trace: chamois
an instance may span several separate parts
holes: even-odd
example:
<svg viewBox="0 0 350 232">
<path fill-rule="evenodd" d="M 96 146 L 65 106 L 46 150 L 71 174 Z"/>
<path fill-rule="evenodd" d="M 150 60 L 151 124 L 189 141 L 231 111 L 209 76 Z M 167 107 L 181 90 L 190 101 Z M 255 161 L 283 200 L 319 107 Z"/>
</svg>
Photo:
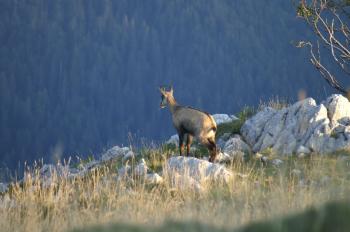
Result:
<svg viewBox="0 0 350 232">
<path fill-rule="evenodd" d="M 189 154 L 190 148 L 193 138 L 194 137 L 209 150 L 210 156 L 209 161 L 214 163 L 217 153 L 217 149 L 215 141 L 215 136 L 217 128 L 216 122 L 213 117 L 209 114 L 205 112 L 189 107 L 185 107 L 178 104 L 175 99 L 173 95 L 173 90 L 172 86 L 168 92 L 164 87 L 160 87 L 159 89 L 161 93 L 161 99 L 160 108 L 165 108 L 168 104 L 172 117 L 173 125 L 177 131 L 179 138 L 179 145 L 180 155 L 184 154 L 183 153 L 184 147 L 184 143 L 185 135 L 187 135 L 187 139 L 186 143 L 187 149 L 187 157 Z"/>
</svg>

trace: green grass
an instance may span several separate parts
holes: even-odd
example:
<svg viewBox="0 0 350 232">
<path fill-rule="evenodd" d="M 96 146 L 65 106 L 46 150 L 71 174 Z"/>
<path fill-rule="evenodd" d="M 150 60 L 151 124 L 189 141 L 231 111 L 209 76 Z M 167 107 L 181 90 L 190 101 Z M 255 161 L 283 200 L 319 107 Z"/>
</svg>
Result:
<svg viewBox="0 0 350 232">
<path fill-rule="evenodd" d="M 92 227 L 88 229 L 74 230 L 71 232 L 80 232 L 84 231 L 89 232 L 111 232 L 115 231 L 128 232 L 178 232 L 182 231 L 195 232 L 210 232 L 208 231 L 217 232 L 226 232 L 230 231 L 243 232 L 296 232 L 294 231 L 303 232 L 327 232 L 331 231 L 340 232 L 345 232 L 350 230 L 350 201 L 334 201 L 317 208 L 312 207 L 302 212 L 268 221 L 264 222 L 256 222 L 238 229 L 233 229 L 218 227 L 214 227 L 203 223 L 193 222 L 167 222 L 160 226 L 143 226 L 123 224 L 115 224 Z"/>
<path fill-rule="evenodd" d="M 144 158 L 148 167 L 154 172 L 158 172 L 162 170 L 163 165 L 164 161 L 173 155 L 178 153 L 179 152 L 177 147 L 173 144 L 163 144 L 158 148 L 149 148 L 145 147 L 140 150 L 139 153 L 141 154 L 140 158 Z"/>
<path fill-rule="evenodd" d="M 327 231 L 345 232 L 350 230 L 350 201 L 340 201 L 338 202 L 332 202 L 328 203 L 321 207 L 317 208 L 313 207 L 301 213 L 295 214 L 294 215 L 265 222 L 254 223 L 236 231 L 238 232 L 281 232 L 279 231 L 288 232 L 292 232 L 296 231 L 301 232 L 329 232 Z"/>
<path fill-rule="evenodd" d="M 89 232 L 117 232 L 115 231 L 122 232 L 177 232 L 184 232 L 182 231 L 191 232 L 209 232 L 214 231 L 212 232 L 229 231 L 219 228 L 208 225 L 195 222 L 180 223 L 178 222 L 167 222 L 161 226 L 156 227 L 148 226 L 143 226 L 123 224 L 114 224 L 110 225 L 100 226 L 93 227 L 89 229 L 78 230 L 74 230 L 71 232 L 80 232 L 84 231 Z"/>
<path fill-rule="evenodd" d="M 242 126 L 246 120 L 256 114 L 256 109 L 252 107 L 245 107 L 242 111 L 237 114 L 237 118 L 239 119 L 226 123 L 223 123 L 219 125 L 218 124 L 217 130 L 216 137 L 219 138 L 226 133 L 231 134 L 239 134 Z"/>
</svg>

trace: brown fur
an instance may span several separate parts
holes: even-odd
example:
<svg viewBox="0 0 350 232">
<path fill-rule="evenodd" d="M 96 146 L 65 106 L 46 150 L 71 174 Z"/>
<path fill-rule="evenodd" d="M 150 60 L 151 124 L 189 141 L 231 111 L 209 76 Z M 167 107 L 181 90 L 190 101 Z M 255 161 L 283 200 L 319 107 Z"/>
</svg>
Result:
<svg viewBox="0 0 350 232">
<path fill-rule="evenodd" d="M 173 90 L 167 91 L 163 88 L 159 88 L 162 96 L 161 108 L 165 107 L 165 99 L 166 103 L 169 107 L 172 117 L 173 124 L 179 136 L 179 145 L 180 155 L 182 155 L 184 151 L 184 144 L 185 136 L 187 136 L 186 144 L 187 150 L 187 155 L 189 155 L 190 147 L 192 142 L 193 136 L 202 144 L 207 147 L 210 153 L 209 161 L 214 162 L 216 157 L 217 149 L 215 141 L 215 136 L 217 128 L 215 121 L 211 115 L 205 112 L 189 107 L 185 107 L 178 104 L 173 96 Z"/>
</svg>

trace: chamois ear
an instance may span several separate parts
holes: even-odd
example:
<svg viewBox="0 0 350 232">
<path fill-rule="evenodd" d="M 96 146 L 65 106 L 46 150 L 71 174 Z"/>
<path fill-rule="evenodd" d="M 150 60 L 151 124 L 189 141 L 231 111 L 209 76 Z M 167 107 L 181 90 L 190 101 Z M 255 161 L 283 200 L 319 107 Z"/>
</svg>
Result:
<svg viewBox="0 0 350 232">
<path fill-rule="evenodd" d="M 172 94 L 170 95 L 173 95 L 173 86 L 171 84 L 170 89 L 170 91 L 168 91 Z"/>
<path fill-rule="evenodd" d="M 165 95 L 164 87 L 161 87 L 160 85 L 159 90 L 161 93 L 161 94 Z"/>
</svg>

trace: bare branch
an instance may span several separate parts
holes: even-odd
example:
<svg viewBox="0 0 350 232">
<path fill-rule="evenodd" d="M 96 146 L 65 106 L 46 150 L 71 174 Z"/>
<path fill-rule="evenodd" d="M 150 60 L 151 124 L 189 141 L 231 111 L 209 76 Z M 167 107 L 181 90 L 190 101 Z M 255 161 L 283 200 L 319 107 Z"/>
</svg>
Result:
<svg viewBox="0 0 350 232">
<path fill-rule="evenodd" d="M 317 44 L 317 50 L 315 50 L 311 42 L 304 43 L 303 41 L 302 46 L 309 46 L 310 48 L 311 62 L 320 73 L 325 80 L 334 88 L 343 93 L 346 94 L 346 89 L 341 85 L 333 74 L 322 64 L 319 45 L 320 41 L 324 46 L 324 47 L 330 51 L 331 56 L 335 62 L 346 75 L 350 75 L 350 51 L 349 47 L 350 33 L 349 26 L 344 23 L 349 21 L 346 14 L 344 13 L 345 7 L 350 5 L 350 3 L 342 3 L 330 0 L 301 0 L 297 10 L 298 16 L 304 19 L 318 37 Z M 341 18 L 346 17 L 345 21 Z M 316 57 L 315 51 L 318 53 Z"/>
<path fill-rule="evenodd" d="M 320 73 L 323 77 L 331 86 L 339 91 L 344 94 L 347 94 L 348 91 L 343 87 L 342 87 L 333 75 L 329 72 L 327 68 L 323 66 L 320 60 L 320 55 L 319 46 L 317 50 L 318 56 L 319 57 L 316 57 L 312 43 L 308 42 L 307 42 L 302 45 L 303 46 L 305 46 L 306 45 L 310 47 L 310 51 L 311 57 L 310 61 L 314 66 Z"/>
</svg>

